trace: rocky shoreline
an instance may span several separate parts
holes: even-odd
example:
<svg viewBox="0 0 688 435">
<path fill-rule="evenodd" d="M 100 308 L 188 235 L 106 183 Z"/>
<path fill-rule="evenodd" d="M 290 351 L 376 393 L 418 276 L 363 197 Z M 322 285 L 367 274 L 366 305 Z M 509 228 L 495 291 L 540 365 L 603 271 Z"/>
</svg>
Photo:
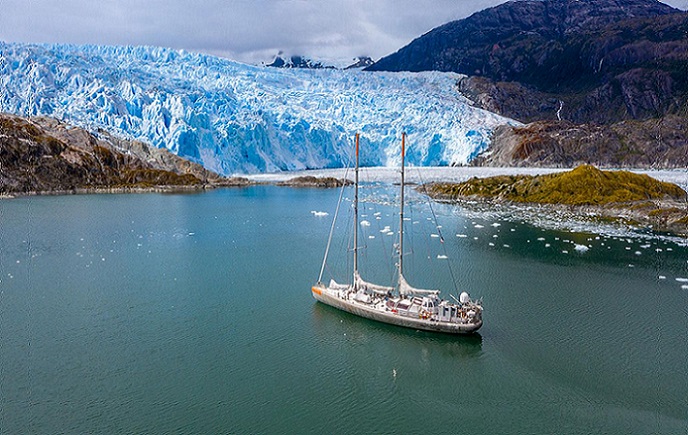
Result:
<svg viewBox="0 0 688 435">
<path fill-rule="evenodd" d="M 624 171 L 604 171 L 588 166 L 582 166 L 568 172 L 538 176 L 504 176 L 479 179 L 475 178 L 463 183 L 432 183 L 423 187 L 423 191 L 437 201 L 458 204 L 472 209 L 489 207 L 494 208 L 505 205 L 517 207 L 533 214 L 565 214 L 570 218 L 586 221 L 597 221 L 607 223 L 617 223 L 638 228 L 647 228 L 655 231 L 670 232 L 683 237 L 688 237 L 688 194 L 681 188 L 671 183 L 663 183 L 646 176 L 634 174 Z M 598 195 L 589 192 L 594 190 Z"/>
</svg>

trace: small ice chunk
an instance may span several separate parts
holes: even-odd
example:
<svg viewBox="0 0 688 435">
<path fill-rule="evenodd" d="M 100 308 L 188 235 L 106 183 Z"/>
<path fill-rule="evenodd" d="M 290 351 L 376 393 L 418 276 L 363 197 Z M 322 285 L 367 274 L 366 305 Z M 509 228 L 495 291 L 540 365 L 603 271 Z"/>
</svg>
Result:
<svg viewBox="0 0 688 435">
<path fill-rule="evenodd" d="M 469 237 L 465 234 L 457 234 L 456 236 L 460 238 L 466 238 Z"/>
<path fill-rule="evenodd" d="M 543 237 L 541 237 L 536 240 L 540 241 L 545 241 L 545 238 Z"/>
<path fill-rule="evenodd" d="M 635 251 L 635 255 L 639 255 L 638 256 L 642 255 L 641 251 Z"/>
<path fill-rule="evenodd" d="M 666 276 L 660 275 L 658 277 L 659 280 L 665 280 L 666 278 Z"/>
<path fill-rule="evenodd" d="M 329 214 L 328 212 L 318 211 L 313 210 L 313 211 L 310 212 L 315 216 L 318 217 L 328 216 Z"/>
<path fill-rule="evenodd" d="M 431 237 L 434 238 L 438 238 L 441 237 L 437 234 L 431 234 Z"/>
<path fill-rule="evenodd" d="M 688 284 L 685 284 L 681 286 L 681 289 L 686 290 L 688 290 Z"/>
<path fill-rule="evenodd" d="M 479 224 L 477 224 L 473 227 L 479 229 L 485 228 L 484 227 L 484 226 Z"/>
<path fill-rule="evenodd" d="M 589 247 L 585 245 L 580 244 L 576 244 L 574 248 L 577 252 L 582 253 L 584 253 L 588 251 L 589 249 Z"/>
<path fill-rule="evenodd" d="M 568 254 L 569 252 L 566 250 L 562 250 L 563 255 L 564 254 Z"/>
<path fill-rule="evenodd" d="M 501 224 L 496 222 L 491 225 L 491 226 L 496 228 L 497 227 L 501 226 Z"/>
<path fill-rule="evenodd" d="M 362 220 L 360 223 L 361 226 L 363 227 L 367 227 L 371 226 L 371 223 L 370 222 L 366 220 Z"/>
<path fill-rule="evenodd" d="M 440 255 L 442 254 L 438 255 L 437 254 L 437 259 L 447 259 L 447 256 L 445 255 Z"/>
<path fill-rule="evenodd" d="M 687 282 L 688 284 L 688 278 L 685 278 L 679 277 L 674 279 L 678 282 Z"/>
<path fill-rule="evenodd" d="M 546 243 L 545 246 L 547 248 L 549 248 L 551 245 L 548 243 Z"/>
<path fill-rule="evenodd" d="M 369 239 L 373 239 L 376 237 L 373 235 L 369 235 L 368 237 Z"/>
<path fill-rule="evenodd" d="M 496 246 L 495 245 L 494 243 L 490 242 L 488 245 L 492 247 Z"/>
</svg>

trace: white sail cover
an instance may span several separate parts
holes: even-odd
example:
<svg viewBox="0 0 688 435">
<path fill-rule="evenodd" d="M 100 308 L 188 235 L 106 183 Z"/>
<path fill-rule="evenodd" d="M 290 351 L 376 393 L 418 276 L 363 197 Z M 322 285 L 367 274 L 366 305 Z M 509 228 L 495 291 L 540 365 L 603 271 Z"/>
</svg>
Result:
<svg viewBox="0 0 688 435">
<path fill-rule="evenodd" d="M 439 290 L 420 289 L 410 286 L 401 273 L 399 276 L 399 292 L 401 295 L 416 294 L 439 294 Z"/>
<path fill-rule="evenodd" d="M 355 275 L 355 282 L 356 288 L 365 290 L 369 290 L 375 293 L 382 294 L 386 294 L 393 291 L 395 289 L 392 287 L 379 285 L 367 282 L 362 279 L 357 272 Z"/>
</svg>

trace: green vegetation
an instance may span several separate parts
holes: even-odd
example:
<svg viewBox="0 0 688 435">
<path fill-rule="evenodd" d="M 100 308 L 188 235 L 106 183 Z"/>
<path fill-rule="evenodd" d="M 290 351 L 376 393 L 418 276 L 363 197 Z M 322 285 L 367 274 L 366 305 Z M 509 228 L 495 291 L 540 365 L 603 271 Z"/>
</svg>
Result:
<svg viewBox="0 0 688 435">
<path fill-rule="evenodd" d="M 626 171 L 602 171 L 590 165 L 581 165 L 572 171 L 538 176 L 500 176 L 481 179 L 476 178 L 457 184 L 436 183 L 427 187 L 430 196 L 448 199 L 457 199 L 461 197 L 474 197 L 493 198 L 522 203 L 557 204 L 576 206 L 589 205 L 602 205 L 643 201 L 669 199 L 678 200 L 686 198 L 686 192 L 675 184 L 662 182 L 645 175 L 636 174 Z"/>
</svg>

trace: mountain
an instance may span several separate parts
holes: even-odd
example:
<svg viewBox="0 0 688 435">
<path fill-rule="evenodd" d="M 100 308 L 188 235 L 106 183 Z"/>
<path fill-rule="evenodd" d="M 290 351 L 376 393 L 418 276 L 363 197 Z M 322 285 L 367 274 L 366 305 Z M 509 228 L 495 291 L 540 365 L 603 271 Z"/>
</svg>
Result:
<svg viewBox="0 0 688 435">
<path fill-rule="evenodd" d="M 102 129 L 116 135 L 145 142 L 191 160 L 222 175 L 344 166 L 351 160 L 352 138 L 357 131 L 362 133 L 362 165 L 396 165 L 399 161 L 400 135 L 407 131 L 410 147 L 407 159 L 411 165 L 439 165 L 464 164 L 485 149 L 495 126 L 515 122 L 472 106 L 457 90 L 456 83 L 460 76 L 453 73 L 366 73 L 359 71 L 285 69 L 250 66 L 211 56 L 161 48 L 14 44 L 0 42 L 0 111 L 28 116 L 47 115 L 93 131 Z"/>
<path fill-rule="evenodd" d="M 351 69 L 361 69 L 369 67 L 373 65 L 374 63 L 373 59 L 367 56 L 362 56 L 364 57 L 359 57 L 354 59 L 355 61 L 354 63 L 346 67 L 344 68 L 348 70 Z"/>
<path fill-rule="evenodd" d="M 480 106 L 524 122 L 561 119 L 579 123 L 613 123 L 628 119 L 644 119 L 672 114 L 685 115 L 688 111 L 688 14 L 654 0 L 524 0 L 509 2 L 477 13 L 463 20 L 452 22 L 432 30 L 395 53 L 382 59 L 367 69 L 371 71 L 451 71 L 475 76 L 462 81 L 462 91 Z"/>
<path fill-rule="evenodd" d="M 164 150 L 152 148 L 140 142 L 122 140 L 103 132 L 97 136 L 84 130 L 50 118 L 27 118 L 4 114 L 0 114 L 0 194 L 15 194 L 57 192 L 98 189 L 177 188 L 201 188 L 209 186 L 247 184 L 243 180 L 227 179 L 204 169 L 200 165 L 189 162 Z"/>
<path fill-rule="evenodd" d="M 334 69 L 334 66 L 325 65 L 321 62 L 310 59 L 300 56 L 296 55 L 285 58 L 280 54 L 275 57 L 272 63 L 266 65 L 267 67 L 286 68 L 293 68 L 316 69 Z"/>
</svg>

